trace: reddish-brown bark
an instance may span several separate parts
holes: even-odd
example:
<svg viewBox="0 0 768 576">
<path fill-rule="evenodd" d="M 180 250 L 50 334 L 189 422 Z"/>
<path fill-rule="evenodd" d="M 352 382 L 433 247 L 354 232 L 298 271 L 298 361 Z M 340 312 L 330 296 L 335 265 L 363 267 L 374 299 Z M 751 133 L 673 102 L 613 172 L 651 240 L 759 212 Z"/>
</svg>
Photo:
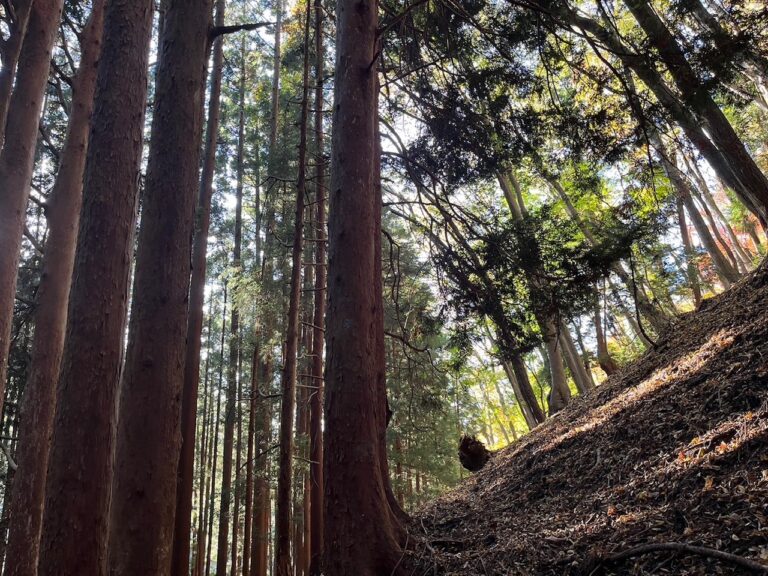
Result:
<svg viewBox="0 0 768 576">
<path fill-rule="evenodd" d="M 300 311 L 303 239 L 306 186 L 306 173 L 309 73 L 309 28 L 310 4 L 307 0 L 304 28 L 304 54 L 302 95 L 299 124 L 298 175 L 297 182 L 293 242 L 291 257 L 292 263 L 282 386 L 278 487 L 276 505 L 276 530 L 275 563 L 277 576 L 288 576 L 292 575 L 291 554 L 291 503 L 292 463 L 294 443 L 293 432 L 293 420 L 296 398 L 297 362 L 300 327 Z"/>
<path fill-rule="evenodd" d="M 239 312 L 237 306 L 233 303 L 232 307 L 230 349 L 227 370 L 227 393 L 224 430 L 221 495 L 221 503 L 217 549 L 216 576 L 225 576 L 227 563 L 230 513 L 230 507 L 232 499 L 232 470 L 234 451 L 234 435 L 236 418 L 238 368 L 240 345 Z M 233 267 L 238 270 L 241 265 L 242 219 L 242 199 L 243 191 L 242 174 L 239 174 L 236 197 L 235 221 L 233 255 Z"/>
<path fill-rule="evenodd" d="M 27 29 L 32 0 L 12 0 L 8 3 L 13 9 L 13 15 L 8 22 L 8 34 L 2 44 L 2 67 L 0 67 L 0 147 L 3 141 L 9 104 L 13 87 L 17 64 L 23 41 Z"/>
<path fill-rule="evenodd" d="M 83 204 L 70 299 L 66 339 L 56 397 L 56 407 L 48 472 L 39 569 L 40 576 L 104 576 L 107 572 L 107 544 L 110 483 L 112 477 L 116 396 L 123 340 L 137 198 L 146 94 L 148 55 L 153 3 L 149 0 L 111 0 L 106 7 L 103 46 L 98 68 L 95 104 L 83 186 Z"/>
<path fill-rule="evenodd" d="M 169 0 L 167 7 L 160 50 L 151 141 L 138 244 L 128 347 L 122 376 L 110 525 L 109 558 L 111 575 L 166 575 L 170 570 L 175 516 L 178 460 L 180 445 L 180 404 L 187 330 L 191 243 L 196 190 L 198 179 L 204 88 L 204 73 L 207 57 L 207 34 L 211 25 L 212 0 L 202 0 L 191 5 L 181 0 Z"/>
<path fill-rule="evenodd" d="M 249 576 L 251 569 L 251 547 L 253 522 L 254 458 L 257 413 L 258 409 L 259 367 L 259 347 L 257 343 L 253 350 L 251 362 L 251 383 L 247 440 L 244 522 L 242 569 L 243 576 Z"/>
<path fill-rule="evenodd" d="M 271 412 L 269 400 L 259 397 L 256 415 L 259 425 L 257 432 L 255 472 L 254 485 L 254 506 L 252 528 L 251 559 L 250 576 L 266 576 L 268 563 L 269 526 L 270 504 L 268 453 L 271 436 Z M 259 382 L 268 383 L 272 369 L 272 363 L 270 355 L 260 364 L 260 375 Z"/>
<path fill-rule="evenodd" d="M 213 180 L 216 164 L 216 146 L 219 124 L 221 84 L 223 64 L 223 35 L 214 40 L 209 102 L 202 170 L 196 212 L 189 303 L 189 317 L 187 327 L 187 339 L 188 345 L 185 360 L 182 400 L 182 446 L 179 464 L 173 559 L 171 572 L 172 576 L 186 576 L 189 571 L 189 554 L 191 523 L 194 464 L 194 440 L 196 419 L 200 355 L 200 337 L 202 330 L 202 314 L 206 273 L 206 260 Z M 217 0 L 214 26 L 224 25 L 225 9 L 225 0 Z"/>
<path fill-rule="evenodd" d="M 376 240 L 378 207 L 381 201 L 377 179 L 377 51 L 377 6 L 375 1 L 339 0 L 337 4 L 337 49 L 330 194 L 327 341 L 325 468 L 326 477 L 324 510 L 325 542 L 324 572 L 330 576 L 396 574 L 402 553 L 398 539 L 400 528 L 388 500 L 388 479 L 383 475 L 382 433 L 386 424 L 382 405 L 380 376 L 383 341 L 376 307 L 381 305 L 381 282 L 376 277 Z"/>
<path fill-rule="evenodd" d="M 0 157 L 0 259 L 0 414 L 4 396 L 16 284 L 22 236 L 26 218 L 26 208 L 29 196 L 38 127 L 50 65 L 51 53 L 59 23 L 63 0 L 40 0 L 35 2 L 29 15 L 29 22 L 20 53 L 14 88 L 8 106 L 8 120 L 5 126 L 5 138 Z"/>
<path fill-rule="evenodd" d="M 219 446 L 219 432 L 221 417 L 221 393 L 223 380 L 224 360 L 224 351 L 226 335 L 227 299 L 226 283 L 224 289 L 224 300 L 222 314 L 222 326 L 219 353 L 220 365 L 219 363 L 218 384 L 215 394 L 216 402 L 216 414 L 212 434 L 212 448 L 213 457 L 211 469 L 210 491 L 210 497 L 207 535 L 208 539 L 206 547 L 205 575 L 210 574 L 211 558 L 212 554 L 213 542 L 214 497 L 218 464 Z"/>
<path fill-rule="evenodd" d="M 10 521 L 8 535 L 8 555 L 15 560 L 7 565 L 6 576 L 36 576 L 49 448 L 49 438 L 53 424 L 56 385 L 64 344 L 67 316 L 67 306 L 74 262 L 79 218 L 82 201 L 82 183 L 96 80 L 96 66 L 100 54 L 105 0 L 97 0 L 93 5 L 89 19 L 82 33 L 80 65 L 75 80 L 67 135 L 60 157 L 59 170 L 53 187 L 48 215 L 48 234 L 35 314 L 35 335 L 28 377 L 22 402 L 19 433 L 18 467 L 10 500 Z"/>
<path fill-rule="evenodd" d="M 310 484 L 311 488 L 310 503 L 310 543 L 309 575 L 319 576 L 321 572 L 321 562 L 323 551 L 323 525 L 322 518 L 324 485 L 323 474 L 323 437 L 322 428 L 324 387 L 323 372 L 324 332 L 326 297 L 326 227 L 325 204 L 326 204 L 324 138 L 323 126 L 324 86 L 323 8 L 321 0 L 315 0 L 315 116 L 314 120 L 315 142 L 315 204 L 315 272 L 311 376 L 311 384 L 316 387 L 310 401 Z"/>
<path fill-rule="evenodd" d="M 242 236 L 242 203 L 244 184 L 245 103 L 246 65 L 246 51 L 245 36 L 241 36 L 241 49 L 238 106 L 238 133 L 236 163 L 236 197 L 237 201 L 236 212 L 236 236 Z M 232 523 L 230 575 L 237 576 L 238 568 L 238 545 L 240 526 L 240 516 L 241 484 L 240 480 L 241 464 L 242 429 L 242 380 L 238 375 L 236 410 L 236 419 L 237 433 L 235 451 L 234 481 Z M 238 342 L 237 375 L 242 374 L 242 356 Z M 236 238 L 236 243 L 240 243 L 242 239 Z"/>
</svg>

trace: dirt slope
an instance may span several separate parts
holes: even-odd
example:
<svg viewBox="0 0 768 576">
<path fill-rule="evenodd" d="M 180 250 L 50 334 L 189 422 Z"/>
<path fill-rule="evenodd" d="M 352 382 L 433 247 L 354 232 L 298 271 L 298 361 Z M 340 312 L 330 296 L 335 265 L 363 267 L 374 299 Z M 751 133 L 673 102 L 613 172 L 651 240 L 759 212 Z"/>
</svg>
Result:
<svg viewBox="0 0 768 576">
<path fill-rule="evenodd" d="M 542 575 L 659 574 L 694 575 L 758 573 L 728 561 L 708 558 L 701 555 L 669 551 L 644 554 L 617 561 L 605 561 L 608 556 L 642 544 L 668 542 L 685 543 L 720 550 L 768 565 L 768 265 L 727 292 L 706 302 L 703 310 L 682 317 L 653 350 L 519 442 L 497 454 L 486 466 L 457 489 L 426 505 L 409 528 L 417 544 L 410 554 L 413 575 Z"/>
</svg>

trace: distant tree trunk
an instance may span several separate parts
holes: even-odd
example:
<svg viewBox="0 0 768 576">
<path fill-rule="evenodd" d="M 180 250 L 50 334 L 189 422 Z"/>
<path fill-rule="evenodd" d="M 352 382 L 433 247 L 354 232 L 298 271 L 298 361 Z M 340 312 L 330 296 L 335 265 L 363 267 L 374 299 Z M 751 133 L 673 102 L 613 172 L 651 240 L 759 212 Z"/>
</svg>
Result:
<svg viewBox="0 0 768 576">
<path fill-rule="evenodd" d="M 251 383 L 247 437 L 245 497 L 242 572 L 242 576 L 249 576 L 251 572 L 251 561 L 253 517 L 254 463 L 254 453 L 258 404 L 257 400 L 259 396 L 259 348 L 256 344 L 252 353 L 251 366 Z"/>
<path fill-rule="evenodd" d="M 0 50 L 2 57 L 2 67 L 0 67 L 0 147 L 2 147 L 5 131 L 8 110 L 15 80 L 17 64 L 29 21 L 30 10 L 33 3 L 33 0 L 12 0 L 6 4 L 12 7 L 13 16 L 10 20 L 8 33 Z"/>
<path fill-rule="evenodd" d="M 655 144 L 665 172 L 677 193 L 680 197 L 692 220 L 698 235 L 712 259 L 716 272 L 726 288 L 739 279 L 740 275 L 738 271 L 719 249 L 704 220 L 694 203 L 692 195 L 692 190 L 684 175 L 677 167 L 658 137 L 657 136 Z"/>
<path fill-rule="evenodd" d="M 310 414 L 310 482 L 311 488 L 310 503 L 310 576 L 320 576 L 321 572 L 324 543 L 323 536 L 323 504 L 324 490 L 323 467 L 323 434 L 322 430 L 324 389 L 323 368 L 325 310 L 326 306 L 326 219 L 325 210 L 326 198 L 324 136 L 323 128 L 324 86 L 324 77 L 323 10 L 322 0 L 314 0 L 315 14 L 315 115 L 314 119 L 315 157 L 315 208 L 316 212 L 314 233 L 315 247 L 315 273 L 311 372 L 313 385 L 317 387 L 311 397 Z"/>
<path fill-rule="evenodd" d="M 210 364 L 212 341 L 213 298 L 209 301 L 207 339 L 207 350 L 204 371 L 203 405 L 202 414 L 203 419 L 198 452 L 199 456 L 198 482 L 199 488 L 199 506 L 197 528 L 197 534 L 192 571 L 193 576 L 203 576 L 203 571 L 205 552 L 205 545 L 207 537 L 207 517 L 209 513 L 209 490 L 207 478 L 207 470 L 210 453 L 208 447 L 210 443 L 209 439 L 213 420 L 212 416 L 213 410 L 209 402 L 211 395 L 209 388 L 210 379 Z M 178 518 L 178 497 L 177 499 L 177 520 Z M 174 553 L 176 548 L 174 542 Z"/>
<path fill-rule="evenodd" d="M 536 317 L 550 362 L 552 392 L 550 400 L 550 409 L 551 413 L 557 412 L 569 403 L 571 395 L 569 389 L 561 355 L 565 353 L 558 345 L 558 329 L 556 323 L 556 314 L 549 311 L 537 311 Z M 513 220 L 520 222 L 524 220 L 522 197 L 519 184 L 512 170 L 509 170 L 498 178 Z M 529 274 L 528 281 L 539 292 L 549 293 L 549 290 L 539 276 Z M 541 303 L 534 302 L 534 307 Z M 514 188 L 513 192 L 510 186 Z"/>
<path fill-rule="evenodd" d="M 217 552 L 216 576 L 226 576 L 230 513 L 230 507 L 232 500 L 232 473 L 234 450 L 234 436 L 236 419 L 238 370 L 240 343 L 239 310 L 233 301 L 231 316 L 230 329 L 230 342 L 229 357 L 227 369 L 227 386 L 223 448 L 221 498 Z M 239 271 L 241 266 L 242 219 L 242 196 L 243 192 L 242 179 L 239 179 L 236 191 L 235 225 L 233 255 L 233 267 Z"/>
<path fill-rule="evenodd" d="M 603 317 L 600 308 L 600 298 L 596 293 L 594 308 L 594 322 L 597 346 L 598 363 L 607 376 L 610 376 L 617 371 L 618 368 L 609 351 L 603 323 Z"/>
<path fill-rule="evenodd" d="M 241 475 L 240 477 L 241 463 L 242 433 L 242 377 L 238 381 L 238 389 L 236 409 L 236 429 L 235 456 L 233 490 L 232 527 L 230 572 L 230 576 L 237 576 L 239 568 L 239 549 L 240 519 L 241 487 Z M 242 354 L 238 359 L 238 373 L 242 375 L 241 364 Z"/>
<path fill-rule="evenodd" d="M 584 370 L 585 375 L 590 384 L 593 389 L 596 385 L 592 372 L 591 363 L 591 356 L 586 345 L 585 344 L 583 334 L 581 330 L 581 322 L 577 323 L 573 321 L 573 330 L 576 336 L 576 343 L 578 344 L 578 348 L 576 352 L 577 358 Z"/>
<path fill-rule="evenodd" d="M 557 14 L 566 22 L 592 35 L 599 40 L 629 68 L 637 74 L 654 94 L 660 103 L 680 126 L 691 141 L 700 151 L 718 174 L 739 196 L 748 208 L 764 222 L 768 220 L 768 187 L 740 140 L 736 137 L 735 150 L 724 142 L 734 143 L 732 129 L 725 119 L 726 128 L 722 126 L 724 118 L 717 118 L 723 112 L 711 110 L 711 98 L 696 80 L 692 93 L 691 86 L 686 86 L 683 104 L 666 84 L 662 76 L 644 57 L 633 52 L 618 35 L 601 26 L 598 22 L 565 6 Z M 702 111 L 715 118 L 716 128 L 710 140 L 694 113 Z M 656 33 L 658 26 L 652 25 L 649 29 L 653 31 L 651 42 L 655 43 L 664 38 Z M 679 50 L 673 37 L 670 46 L 664 47 L 666 55 L 663 59 L 670 55 L 666 50 Z M 691 70 L 683 55 L 682 67 L 687 68 L 685 75 Z M 676 64 L 669 64 L 672 73 L 676 74 Z M 695 102 L 698 97 L 702 102 Z"/>
<path fill-rule="evenodd" d="M 550 415 L 556 413 L 561 410 L 570 402 L 571 394 L 568 384 L 561 354 L 562 353 L 556 334 L 556 329 L 547 322 L 542 328 L 546 354 L 547 354 L 550 368 L 551 388 L 549 399 L 549 411 Z"/>
<path fill-rule="evenodd" d="M 75 81 L 67 135 L 60 157 L 59 169 L 51 194 L 51 202 L 48 211 L 48 237 L 43 258 L 43 270 L 37 296 L 35 315 L 35 334 L 29 372 L 21 405 L 19 434 L 18 468 L 10 500 L 10 519 L 7 554 L 15 561 L 7 563 L 7 576 L 36 576 L 37 569 L 50 435 L 53 424 L 56 384 L 64 345 L 69 292 L 74 264 L 78 225 L 82 200 L 82 183 L 96 80 L 96 68 L 100 52 L 103 27 L 104 0 L 98 0 L 93 5 L 89 19 L 82 33 L 80 65 Z"/>
<path fill-rule="evenodd" d="M 328 356 L 326 381 L 325 494 L 325 572 L 328 576 L 398 574 L 402 551 L 398 537 L 402 529 L 388 499 L 388 480 L 382 473 L 381 437 L 386 426 L 378 378 L 383 334 L 377 334 L 377 293 L 382 290 L 380 279 L 375 278 L 376 241 L 370 232 L 378 230 L 377 205 L 382 201 L 377 195 L 376 169 L 377 77 L 377 3 L 339 0 L 337 7 L 337 48 L 329 229 L 329 303 L 327 323 Z"/>
<path fill-rule="evenodd" d="M 193 478 L 194 472 L 194 438 L 196 425 L 197 395 L 199 379 L 200 349 L 200 337 L 202 330 L 202 312 L 206 274 L 206 259 L 211 206 L 212 185 L 216 164 L 216 146 L 218 133 L 223 62 L 223 35 L 214 40 L 206 132 L 201 178 L 196 210 L 189 302 L 189 317 L 187 327 L 187 351 L 185 359 L 184 378 L 182 397 L 182 449 L 179 463 L 173 558 L 171 576 L 187 576 L 189 569 L 189 548 L 191 525 Z M 225 19 L 225 0 L 216 0 L 215 26 L 223 26 Z"/>
<path fill-rule="evenodd" d="M 296 433 L 299 438 L 299 446 L 301 455 L 308 463 L 310 458 L 309 449 L 310 397 L 313 392 L 314 383 L 311 374 L 312 361 L 311 356 L 313 335 L 314 331 L 312 327 L 313 311 L 312 290 L 314 286 L 314 256 L 311 249 L 305 258 L 304 271 L 304 285 L 302 299 L 302 333 L 302 345 L 304 360 L 302 367 L 304 385 L 299 390 L 297 406 L 297 423 Z M 311 487 L 309 481 L 309 472 L 305 466 L 300 466 L 297 475 L 296 501 L 300 522 L 296 521 L 295 547 L 297 556 L 295 572 L 297 576 L 307 576 L 309 568 L 310 546 L 311 535 L 310 531 L 311 521 Z M 306 230 L 314 231 L 313 205 L 305 206 Z M 301 483 L 301 499 L 298 498 L 299 482 Z M 308 19 L 312 11 L 308 9 Z"/>
<path fill-rule="evenodd" d="M 224 298 L 222 314 L 222 323 L 219 353 L 219 363 L 218 386 L 215 394 L 216 400 L 216 412 L 215 421 L 213 429 L 213 448 L 212 446 L 213 457 L 211 469 L 210 510 L 208 521 L 208 537 L 205 567 L 205 572 L 206 576 L 210 574 L 212 550 L 213 546 L 213 521 L 215 509 L 214 500 L 215 502 L 216 482 L 219 448 L 219 430 L 221 418 L 221 391 L 223 386 L 224 352 L 226 336 L 227 298 L 227 290 L 225 284 L 224 289 Z"/>
<path fill-rule="evenodd" d="M 750 192 L 753 202 L 765 218 L 768 211 L 768 181 L 746 149 L 724 114 L 714 101 L 688 62 L 677 41 L 661 19 L 646 0 L 623 0 L 647 36 L 652 46 L 656 48 L 680 91 L 682 101 L 706 122 L 707 130 L 716 146 L 729 163 L 734 174 L 743 187 Z"/>
<path fill-rule="evenodd" d="M 669 324 L 669 317 L 661 310 L 654 306 L 641 290 L 635 290 L 635 283 L 619 261 L 611 266 L 612 270 L 622 281 L 635 298 L 638 309 L 658 333 Z M 589 226 L 581 217 L 557 178 L 551 177 L 542 171 L 542 175 L 547 181 L 551 188 L 564 204 L 566 211 L 582 232 L 588 244 L 593 246 L 597 244 L 597 239 Z"/>
<path fill-rule="evenodd" d="M 95 102 L 83 186 L 83 203 L 69 306 L 67 330 L 57 391 L 56 407 L 48 471 L 39 568 L 40 576 L 104 576 L 107 572 L 107 541 L 114 440 L 116 395 L 121 362 L 131 257 L 133 245 L 146 95 L 148 54 L 152 16 L 152 1 L 110 1 L 106 8 L 102 54 L 98 67 Z"/>
<path fill-rule="evenodd" d="M 733 229 L 714 198 L 708 184 L 701 174 L 695 162 L 688 159 L 686 155 L 683 155 L 684 164 L 696 183 L 694 190 L 699 193 L 698 197 L 702 204 L 707 210 L 707 214 L 713 228 L 717 228 L 716 221 L 712 213 L 716 215 L 720 222 L 723 226 L 731 242 L 733 249 L 738 257 L 736 264 L 743 266 L 743 271 L 748 271 L 751 266 L 751 256 L 743 247 Z"/>
<path fill-rule="evenodd" d="M 254 498 L 254 511 L 253 515 L 251 552 L 252 562 L 250 572 L 252 576 L 266 576 L 268 568 L 269 520 L 271 511 L 270 494 L 268 456 L 269 445 L 271 440 L 271 412 L 268 399 L 262 399 L 259 403 L 259 410 L 257 414 L 260 422 L 259 439 L 257 443 L 257 462 L 259 466 L 255 475 Z M 260 364 L 261 376 L 260 381 L 267 383 L 267 377 L 272 371 L 270 356 Z"/>
<path fill-rule="evenodd" d="M 701 304 L 702 298 L 701 288 L 698 271 L 696 264 L 696 254 L 690 236 L 686 219 L 684 203 L 681 197 L 678 195 L 676 200 L 677 206 L 678 221 L 685 255 L 686 266 L 686 270 L 694 301 L 694 305 L 698 308 Z"/>
<path fill-rule="evenodd" d="M 142 198 L 142 218 L 139 234 L 128 346 L 121 384 L 110 528 L 109 555 L 110 573 L 114 575 L 167 575 L 171 566 L 180 439 L 181 394 L 184 376 L 190 279 L 190 256 L 199 163 L 208 32 L 211 25 L 211 0 L 196 3 L 192 9 L 183 0 L 168 0 L 159 55 L 158 73 L 146 183 Z"/>
<path fill-rule="evenodd" d="M 236 420 L 237 432 L 235 452 L 234 495 L 232 519 L 231 563 L 230 570 L 231 576 L 237 576 L 238 570 L 238 545 L 240 525 L 240 518 L 241 484 L 240 480 L 242 441 L 242 379 L 238 376 L 236 410 Z M 246 49 L 245 36 L 242 34 L 240 50 L 240 75 L 238 101 L 238 137 L 236 161 L 237 195 L 241 213 L 244 181 L 245 110 L 246 62 Z M 237 374 L 242 375 L 242 353 L 239 349 L 237 361 Z M 238 217 L 242 228 L 242 214 Z"/>
<path fill-rule="evenodd" d="M 29 196 L 37 135 L 47 79 L 48 79 L 52 49 L 59 23 L 63 0 L 36 0 L 29 15 L 29 21 L 20 54 L 14 88 L 8 106 L 8 120 L 5 126 L 5 138 L 0 155 L 0 258 L 0 408 L 1 412 L 7 375 L 7 365 L 10 346 L 14 302 L 22 236 L 26 220 L 26 208 Z"/>
<path fill-rule="evenodd" d="M 277 490 L 275 563 L 277 576 L 292 576 L 291 555 L 291 498 L 293 443 L 293 420 L 296 398 L 297 361 L 300 327 L 300 313 L 303 239 L 305 203 L 309 76 L 309 38 L 310 4 L 307 0 L 304 25 L 302 95 L 299 124 L 298 174 L 297 184 L 293 242 L 291 259 L 292 263 L 285 349 L 285 357 L 282 378 L 282 392 L 278 486 Z"/>
<path fill-rule="evenodd" d="M 519 385 L 517 378 L 511 363 L 506 360 L 502 360 L 502 366 L 513 389 L 516 398 L 520 406 L 524 418 L 530 431 L 539 424 L 533 414 L 530 407 L 523 394 L 522 390 Z M 530 395 L 533 399 L 535 401 L 532 390 Z"/>
<path fill-rule="evenodd" d="M 563 353 L 563 357 L 578 389 L 580 394 L 585 394 L 594 388 L 594 384 L 589 377 L 581 360 L 581 357 L 576 348 L 569 330 L 565 322 L 560 322 L 559 339 Z"/>
</svg>

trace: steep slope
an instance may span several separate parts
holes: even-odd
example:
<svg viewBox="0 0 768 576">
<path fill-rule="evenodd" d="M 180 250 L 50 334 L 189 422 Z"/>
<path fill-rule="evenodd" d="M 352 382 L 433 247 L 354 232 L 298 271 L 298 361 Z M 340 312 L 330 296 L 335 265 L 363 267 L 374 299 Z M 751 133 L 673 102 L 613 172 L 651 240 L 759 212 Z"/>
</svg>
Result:
<svg viewBox="0 0 768 576">
<path fill-rule="evenodd" d="M 678 550 L 644 553 L 610 561 L 609 556 L 650 543 L 684 543 L 727 552 L 768 566 L 768 266 L 764 266 L 725 293 L 706 302 L 702 310 L 683 316 L 653 350 L 516 444 L 502 451 L 460 487 L 425 506 L 410 529 L 418 544 L 410 554 L 416 574 L 473 575 L 734 574 L 761 573 L 731 561 Z"/>
</svg>

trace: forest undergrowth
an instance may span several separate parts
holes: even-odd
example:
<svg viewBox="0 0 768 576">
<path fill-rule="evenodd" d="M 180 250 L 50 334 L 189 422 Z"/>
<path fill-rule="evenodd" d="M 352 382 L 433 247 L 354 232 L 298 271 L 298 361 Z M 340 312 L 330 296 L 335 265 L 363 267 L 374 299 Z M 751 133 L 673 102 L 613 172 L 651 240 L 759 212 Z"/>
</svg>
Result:
<svg viewBox="0 0 768 576">
<path fill-rule="evenodd" d="M 768 573 L 768 263 L 764 262 L 758 270 L 721 295 L 704 302 L 700 310 L 684 315 L 657 341 L 657 346 L 525 437 L 495 455 L 482 470 L 420 510 L 410 526 L 412 573 L 420 575 L 569 575 L 573 576 L 670 574 L 684 575 Z M 647 551 L 639 546 L 670 543 L 673 550 Z M 727 553 L 719 559 L 713 550 Z"/>
</svg>

